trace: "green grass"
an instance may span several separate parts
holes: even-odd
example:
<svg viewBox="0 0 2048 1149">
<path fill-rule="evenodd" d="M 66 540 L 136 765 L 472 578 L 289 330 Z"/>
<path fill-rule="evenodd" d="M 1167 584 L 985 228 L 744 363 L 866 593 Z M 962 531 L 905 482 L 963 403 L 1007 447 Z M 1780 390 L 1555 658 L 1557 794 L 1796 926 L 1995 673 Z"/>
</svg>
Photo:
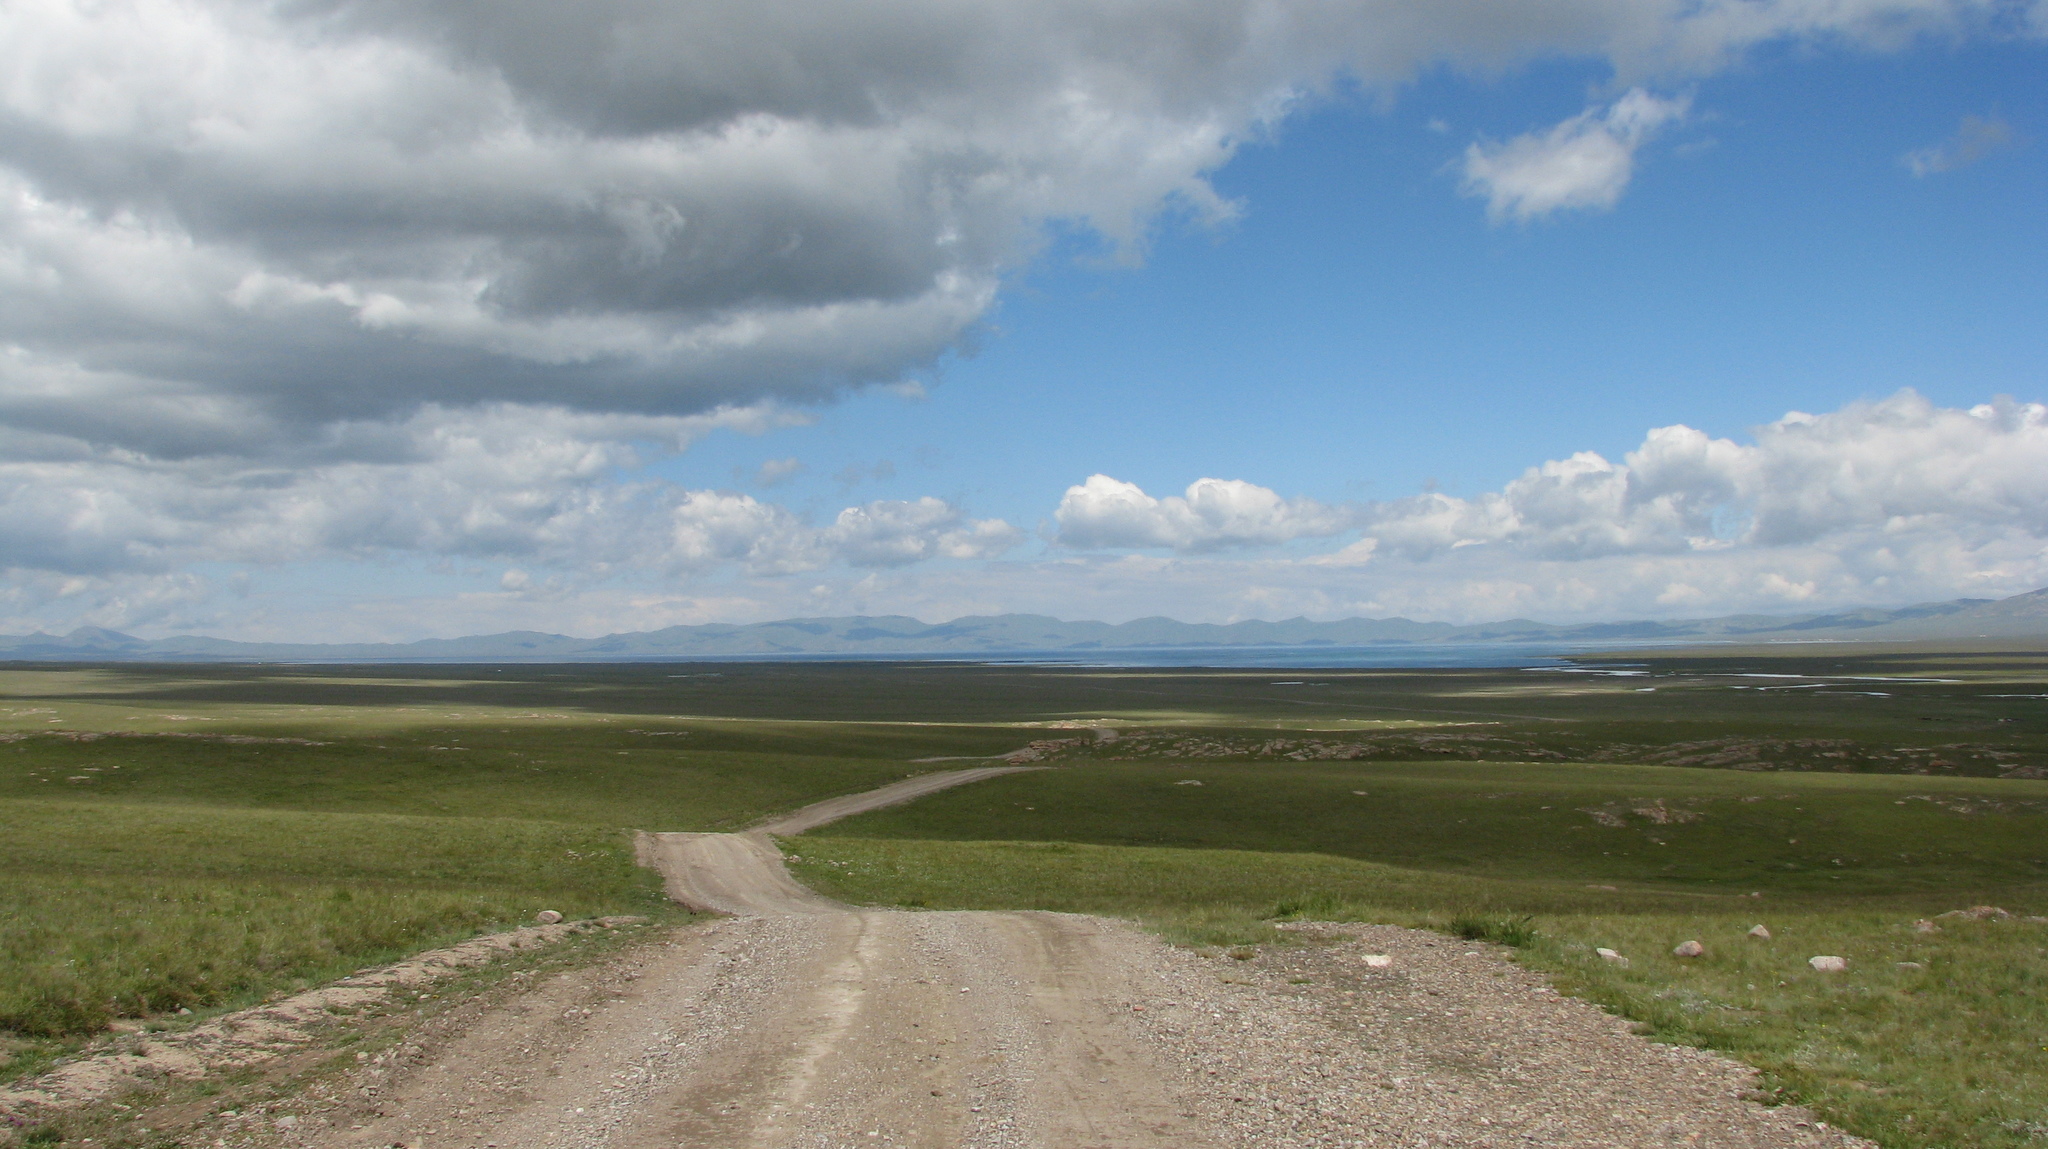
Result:
<svg viewBox="0 0 2048 1149">
<path fill-rule="evenodd" d="M 0 670 L 0 940 L 0 1077 L 28 1071 L 116 1019 L 226 1007 L 525 920 L 542 907 L 577 916 L 664 911 L 655 880 L 630 864 L 630 830 L 730 830 L 803 804 L 925 772 L 913 757 L 1004 752 L 1030 737 L 1010 727 L 857 723 L 672 713 L 676 682 L 699 687 L 711 679 L 640 673 L 608 686 L 606 674 L 534 672 L 509 685 L 471 667 L 458 676 L 233 668 L 58 668 Z"/>
<path fill-rule="evenodd" d="M 433 818 L 0 800 L 0 869 L 9 875 L 0 892 L 0 1028 L 28 1038 L 61 1038 L 101 1029 L 112 1019 L 245 1003 L 265 994 L 339 976 L 356 968 L 526 920 L 545 907 L 573 916 L 666 912 L 656 882 L 632 864 L 629 841 L 617 830 L 498 819 Z M 51 1048 L 30 1043 L 15 1052 L 29 1061 Z"/>
<path fill-rule="evenodd" d="M 1130 916 L 1187 945 L 1286 944 L 1273 922 L 1288 917 L 1389 921 L 1487 939 L 1666 1039 L 1720 1048 L 1765 1068 L 1775 1086 L 1891 1147 L 2048 1145 L 2043 926 L 2013 922 L 1908 932 L 1910 920 L 1982 901 L 2029 913 L 2048 907 L 2047 655 L 2007 653 L 1638 657 L 1627 675 L 1487 670 L 1403 671 L 1125 670 L 861 663 L 517 667 L 0 667 L 0 980 L 0 1055 L 29 1067 L 109 1016 L 224 1007 L 556 908 L 570 914 L 635 911 L 657 899 L 651 879 L 628 864 L 627 829 L 732 829 L 799 805 L 938 768 L 915 760 L 999 754 L 1031 739 L 1065 739 L 1050 771 L 1006 777 L 839 824 L 790 842 L 806 880 L 850 900 L 929 907 L 1059 909 Z M 1851 958 L 1848 976 L 1821 977 L 1803 959 L 1824 951 Z M 1707 957 L 1682 963 L 1668 951 L 1690 936 L 1707 944 Z M 1097 744 L 1075 725 L 1113 726 L 1124 738 Z M 1594 945 L 1629 954 L 1626 970 L 1597 960 Z M 1777 934 L 1766 944 L 1742 936 L 1758 920 Z"/>
<path fill-rule="evenodd" d="M 196 737 L 148 733 L 23 734 L 0 745 L 0 798 L 58 798 L 87 801 L 505 818 L 674 830 L 731 830 L 794 806 L 884 784 L 925 769 L 905 762 L 924 753 L 929 741 L 908 748 L 872 731 L 756 723 L 742 730 L 658 724 L 616 730 L 601 722 L 530 722 L 522 727 L 448 723 L 371 735 L 319 728 L 309 742 L 227 740 L 261 738 L 223 720 L 224 730 Z M 999 749 L 1010 749 L 1023 740 L 1013 733 L 1001 736 Z"/>
<path fill-rule="evenodd" d="M 2048 781 L 1724 771 L 1674 767 L 1580 764 L 1159 761 L 1083 761 L 1071 768 L 1013 775 L 836 823 L 815 833 L 828 836 L 976 840 L 1042 839 L 1088 843 L 1324 853 L 1414 868 L 1501 877 L 1529 875 L 1588 882 L 1651 882 L 1700 891 L 1800 890 L 1830 895 L 1918 889 L 1964 891 L 2048 880 Z"/>
<path fill-rule="evenodd" d="M 1752 898 L 1648 888 L 1589 890 L 1583 884 L 1438 874 L 1322 855 L 1016 842 L 953 842 L 840 838 L 814 834 L 785 841 L 805 882 L 850 902 L 950 909 L 1045 909 L 1109 914 L 1140 920 L 1172 940 L 1193 945 L 1285 944 L 1270 923 L 1285 916 L 1422 926 L 1514 945 L 1518 960 L 1549 974 L 1560 988 L 1608 1006 L 1657 1039 L 1721 1050 L 1759 1067 L 1783 1096 L 1813 1104 L 1830 1120 L 1896 1149 L 2039 1147 L 2048 1076 L 2048 925 L 1945 921 L 1939 934 L 1915 933 L 1909 922 L 1957 907 L 1957 899 L 1934 893 L 1830 899 L 1801 895 Z M 2004 890 L 2006 908 L 2018 912 L 2048 908 L 2048 888 Z M 1849 957 L 1848 974 L 1816 974 L 1805 962 L 1817 953 Z M 1705 943 L 1706 956 L 1683 961 L 1669 951 L 1689 938 Z M 1594 947 L 1614 948 L 1631 958 L 1625 970 L 1597 958 Z M 1745 936 L 1759 922 L 1774 931 L 1768 942 Z"/>
</svg>

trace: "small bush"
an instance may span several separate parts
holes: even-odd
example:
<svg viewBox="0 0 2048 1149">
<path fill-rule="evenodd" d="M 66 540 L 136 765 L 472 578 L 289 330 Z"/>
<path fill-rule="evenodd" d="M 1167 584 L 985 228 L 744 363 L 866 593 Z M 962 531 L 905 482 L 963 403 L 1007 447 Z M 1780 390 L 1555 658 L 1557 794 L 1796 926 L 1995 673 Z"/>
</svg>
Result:
<svg viewBox="0 0 2048 1149">
<path fill-rule="evenodd" d="M 1453 919 L 1448 926 L 1448 931 L 1459 937 L 1471 940 L 1482 940 L 1520 949 L 1535 941 L 1537 934 L 1531 916 L 1507 917 L 1496 917 L 1472 915 L 1462 915 Z"/>
<path fill-rule="evenodd" d="M 1291 920 L 1319 920 L 1323 921 L 1342 920 L 1350 914 L 1347 905 L 1342 899 L 1324 892 L 1313 892 L 1279 900 L 1265 917 L 1270 919 Z"/>
</svg>

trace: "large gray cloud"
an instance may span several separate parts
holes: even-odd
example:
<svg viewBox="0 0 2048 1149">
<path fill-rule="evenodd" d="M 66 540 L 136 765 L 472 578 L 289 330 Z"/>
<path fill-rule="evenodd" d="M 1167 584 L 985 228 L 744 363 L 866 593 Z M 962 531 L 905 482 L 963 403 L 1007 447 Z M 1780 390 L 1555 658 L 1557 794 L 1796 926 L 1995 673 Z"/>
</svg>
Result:
<svg viewBox="0 0 2048 1149">
<path fill-rule="evenodd" d="M 1047 220 L 1072 220 L 1133 248 L 1162 209 L 1228 215 L 1203 179 L 1243 140 L 1338 74 L 1386 86 L 1435 61 L 1482 68 L 1558 52 L 1609 59 L 1624 78 L 1672 78 L 1714 69 L 1752 43 L 1792 35 L 1873 42 L 1994 20 L 2011 6 L 1988 0 L 1534 0 L 1521 4 L 1252 0 L 1192 5 L 1155 0 L 823 5 L 800 0 L 451 4 L 406 1 L 18 0 L 0 15 L 0 420 L 15 427 L 163 456 L 266 453 L 282 442 L 333 440 L 333 427 L 496 403 L 649 415 L 684 415 L 772 400 L 801 402 L 917 369 L 970 338 L 1008 270 L 1029 257 Z"/>
</svg>

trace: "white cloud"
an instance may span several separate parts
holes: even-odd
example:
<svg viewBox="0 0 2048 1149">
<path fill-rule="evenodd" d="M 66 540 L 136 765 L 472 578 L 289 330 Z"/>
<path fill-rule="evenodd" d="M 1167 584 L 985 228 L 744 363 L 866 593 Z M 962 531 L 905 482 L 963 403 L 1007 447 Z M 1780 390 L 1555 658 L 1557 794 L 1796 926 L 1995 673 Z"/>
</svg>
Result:
<svg viewBox="0 0 2048 1149">
<path fill-rule="evenodd" d="M 1851 533 L 1885 538 L 1929 533 L 1966 536 L 2011 531 L 2048 539 L 2048 406 L 2003 401 L 1965 410 L 1937 408 L 1909 390 L 1877 403 L 1858 403 L 1819 417 L 1796 412 L 1760 429 L 1750 447 L 1679 425 L 1656 429 L 1618 465 L 1588 451 L 1540 465 L 1497 491 L 1466 500 L 1436 493 L 1375 506 L 1365 529 L 1382 547 L 1420 560 L 1471 545 L 1497 545 L 1539 558 L 1584 559 L 1609 555 L 1678 554 L 1738 546 L 1771 547 L 1815 543 Z"/>
<path fill-rule="evenodd" d="M 880 501 L 842 511 L 830 528 L 823 532 L 821 540 L 850 565 L 869 567 L 899 567 L 936 557 L 963 559 L 992 558 L 1021 542 L 1022 533 L 1000 520 L 968 521 L 957 508 L 941 500 L 927 496 L 915 501 Z"/>
<path fill-rule="evenodd" d="M 2010 126 L 2003 118 L 1996 115 L 1981 118 L 1973 115 L 1965 115 L 1954 135 L 1939 144 L 1911 151 L 1901 157 L 1901 162 L 1916 178 L 1947 172 L 1976 163 L 1990 153 L 2013 143 L 2014 135 Z"/>
<path fill-rule="evenodd" d="M 1587 451 L 1535 466 L 1497 491 L 1463 499 L 1439 493 L 1340 509 L 1283 497 L 1249 483 L 1198 485 L 1185 497 L 1153 498 L 1134 485 L 1099 475 L 1067 491 L 1059 506 L 1060 541 L 1074 547 L 1171 549 L 1186 554 L 1361 532 L 1356 539 L 1324 555 L 1160 559 L 1140 572 L 1111 559 L 1036 565 L 1016 593 L 1070 603 L 1067 614 L 1159 613 L 1174 601 L 1186 617 L 1379 614 L 1471 621 L 1527 615 L 1563 620 L 1797 609 L 2011 594 L 2048 583 L 2048 406 L 2000 401 L 1964 410 L 1940 408 L 1910 391 L 1821 415 L 1794 413 L 1761 428 L 1747 445 L 1679 425 L 1655 429 L 1618 463 Z"/>
<path fill-rule="evenodd" d="M 815 527 L 781 506 L 735 492 L 690 489 L 630 476 L 642 461 L 627 439 L 685 441 L 719 425 L 749 426 L 768 418 L 757 411 L 660 420 L 565 414 L 539 419 L 531 408 L 503 407 L 465 413 L 427 412 L 400 426 L 381 428 L 380 459 L 293 460 L 289 466 L 206 457 L 152 462 L 75 443 L 45 442 L 42 459 L 0 463 L 0 551 L 12 572 L 102 578 L 169 573 L 196 563 L 278 563 L 405 556 L 501 559 L 601 577 L 616 570 L 695 575 L 733 566 L 764 573 L 900 565 L 929 558 L 989 557 L 1014 545 L 1021 535 L 999 520 L 972 520 L 943 500 L 882 501 L 845 509 L 829 527 Z"/>
<path fill-rule="evenodd" d="M 1271 490 L 1244 481 L 1203 478 L 1189 485 L 1184 495 L 1153 498 L 1135 485 L 1099 474 L 1066 491 L 1054 515 L 1059 525 L 1058 541 L 1069 547 L 1089 549 L 1163 547 L 1190 553 L 1279 544 L 1299 537 L 1325 537 L 1345 531 L 1355 520 L 1351 510 L 1325 506 L 1309 499 L 1284 499 Z"/>
<path fill-rule="evenodd" d="M 1592 108 L 1541 133 L 1528 133 L 1503 143 L 1475 142 L 1467 147 L 1463 167 L 1465 192 L 1487 198 L 1489 219 L 1525 222 L 1563 210 L 1612 209 L 1632 178 L 1636 153 L 1662 126 L 1685 117 L 1690 98 L 1658 98 L 1637 87 L 1604 108 Z"/>
<path fill-rule="evenodd" d="M 932 620 L 1012 610 L 1115 620 L 1162 613 L 1199 622 L 1245 618 L 1391 616 L 1473 622 L 1524 616 L 1559 622 L 1808 610 L 2014 594 L 2048 584 L 2048 405 L 2001 402 L 1965 409 L 1940 408 L 1909 392 L 1819 415 L 1789 414 L 1739 443 L 1683 427 L 1657 428 L 1618 463 L 1587 453 L 1539 465 L 1496 492 L 1331 508 L 1242 483 L 1197 484 L 1187 495 L 1159 498 L 1102 476 L 1067 491 L 1060 526 L 1104 553 L 1072 547 L 1009 559 L 1020 532 L 935 499 L 866 503 L 819 525 L 746 495 L 644 484 L 615 491 L 580 478 L 605 469 L 604 458 L 556 448 L 497 463 L 518 448 L 512 431 L 443 431 L 440 442 L 488 444 L 382 470 L 351 463 L 298 478 L 240 475 L 124 489 L 121 498 L 0 497 L 0 545 L 12 556 L 61 539 L 42 564 L 0 583 L 0 630 L 96 624 L 159 633 L 193 629 L 257 638 L 402 638 L 499 630 L 513 624 L 587 635 L 697 622 L 851 613 L 906 613 Z M 492 562 L 469 592 L 408 597 L 377 590 L 338 607 L 280 602 L 262 591 L 268 559 L 381 554 Z M 47 506 L 70 526 L 37 542 L 22 531 L 23 515 Z M 242 586 L 197 575 L 178 565 L 200 559 L 245 565 Z M 1330 551 L 1305 555 L 1279 544 L 1323 538 Z M 20 471 L 0 471 L 0 491 L 19 491 Z M 498 465 L 528 474 L 524 485 L 493 477 Z M 235 530 L 209 534 L 192 524 L 226 520 Z"/>
</svg>

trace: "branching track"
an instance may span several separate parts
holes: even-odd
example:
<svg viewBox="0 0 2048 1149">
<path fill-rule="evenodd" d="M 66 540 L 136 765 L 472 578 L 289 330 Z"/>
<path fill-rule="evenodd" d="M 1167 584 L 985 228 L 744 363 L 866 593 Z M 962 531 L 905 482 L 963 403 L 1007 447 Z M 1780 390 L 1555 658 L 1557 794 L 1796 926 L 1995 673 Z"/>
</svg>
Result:
<svg viewBox="0 0 2048 1149">
<path fill-rule="evenodd" d="M 756 919 L 783 934 L 791 965 L 779 988 L 711 1063 L 672 1090 L 617 1145 L 781 1146 L 855 1144 L 867 1141 L 914 1145 L 1199 1146 L 1211 1143 L 1183 1117 L 1160 1072 L 1116 1015 L 1128 1012 L 1131 988 L 1102 972 L 1119 966 L 1097 951 L 1108 923 L 1068 915 L 861 911 L 832 902 L 803 887 L 787 873 L 769 835 L 799 833 L 835 820 L 1028 767 L 1002 766 L 942 772 L 809 806 L 745 834 L 649 834 L 640 839 L 641 860 L 661 870 L 670 895 L 687 906 Z"/>
<path fill-rule="evenodd" d="M 843 906 L 806 889 L 787 873 L 770 837 L 1012 770 L 1017 766 L 950 771 L 810 807 L 744 834 L 644 834 L 638 846 L 679 902 L 735 916 L 683 931 L 627 960 L 543 983 L 451 1037 L 427 1062 L 390 1076 L 366 1067 L 353 1127 L 298 1128 L 281 1139 L 300 1145 L 584 1149 L 841 1149 L 851 1146 L 1095 1149 L 1342 1145 L 1596 1145 L 1843 1146 L 1854 1142 L 1791 1109 L 1767 1111 L 1738 1099 L 1746 1072 L 1708 1055 L 1649 1046 L 1585 1004 L 1559 1000 L 1531 976 L 1423 933 L 1390 931 L 1402 969 L 1358 990 L 1330 993 L 1336 1013 L 1288 991 L 1296 978 L 1258 986 L 1111 921 L 1064 914 L 876 911 Z M 1369 966 L 1329 946 L 1316 979 L 1335 987 Z M 1419 1000 L 1443 1020 L 1414 1026 Z M 1448 1052 L 1494 1043 L 1499 1055 Z"/>
</svg>

